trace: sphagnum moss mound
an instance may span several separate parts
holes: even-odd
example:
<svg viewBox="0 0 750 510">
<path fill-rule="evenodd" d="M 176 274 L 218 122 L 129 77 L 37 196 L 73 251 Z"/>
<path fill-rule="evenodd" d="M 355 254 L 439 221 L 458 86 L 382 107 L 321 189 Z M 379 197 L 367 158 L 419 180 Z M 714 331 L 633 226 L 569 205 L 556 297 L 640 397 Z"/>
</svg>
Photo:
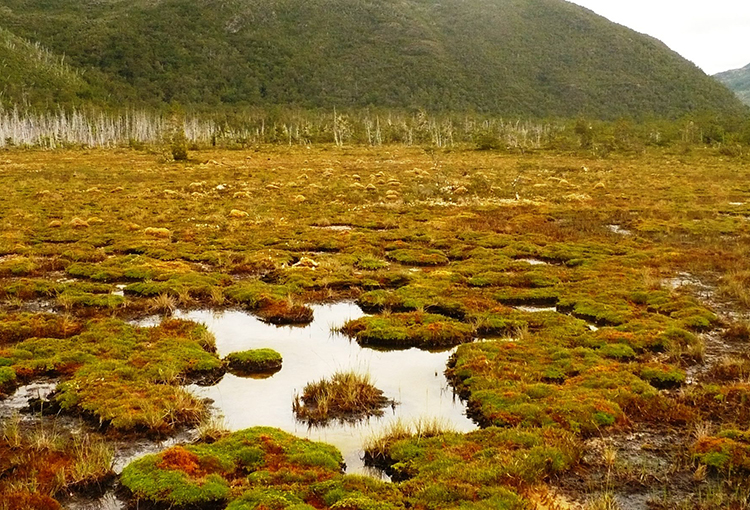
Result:
<svg viewBox="0 0 750 510">
<path fill-rule="evenodd" d="M 210 444 L 199 443 L 194 445 L 176 446 L 154 455 L 148 455 L 129 464 L 122 472 L 121 482 L 137 502 L 175 508 L 192 508 L 226 504 L 238 497 L 242 500 L 250 499 L 249 491 L 274 489 L 299 495 L 304 493 L 299 486 L 331 479 L 342 473 L 343 459 L 334 447 L 320 443 L 314 443 L 271 428 L 258 427 L 233 433 Z"/>
<path fill-rule="evenodd" d="M 268 374 L 279 371 L 282 366 L 282 357 L 277 351 L 267 348 L 230 353 L 224 360 L 231 372 L 239 375 L 262 374 Z"/>
<path fill-rule="evenodd" d="M 362 345 L 369 346 L 395 348 L 405 348 L 416 347 L 430 349 L 450 347 L 473 340 L 474 334 L 474 329 L 471 325 L 463 323 L 445 316 L 419 312 L 374 316 L 368 316 L 348 322 L 340 329 L 346 334 L 354 338 Z"/>
<path fill-rule="evenodd" d="M 350 372 L 336 372 L 330 378 L 307 384 L 301 395 L 296 395 L 293 404 L 293 409 L 298 419 L 311 424 L 324 424 L 335 419 L 343 421 L 357 421 L 372 416 L 382 416 L 384 408 L 390 405 L 396 405 L 394 401 L 387 398 L 384 393 L 373 385 L 368 373 Z"/>
<path fill-rule="evenodd" d="M 62 338 L 29 338 L 14 344 L 11 349 L 1 351 L 12 367 L 2 367 L 27 380 L 43 375 L 55 375 L 64 377 L 52 398 L 55 405 L 67 412 L 83 414 L 101 425 L 110 425 L 116 429 L 127 431 L 166 432 L 188 423 L 196 423 L 205 411 L 205 405 L 178 385 L 186 379 L 207 377 L 223 370 L 222 363 L 214 353 L 210 335 L 204 326 L 181 320 L 165 320 L 155 328 L 139 328 L 116 319 L 98 319 L 89 321 L 78 334 Z"/>
</svg>

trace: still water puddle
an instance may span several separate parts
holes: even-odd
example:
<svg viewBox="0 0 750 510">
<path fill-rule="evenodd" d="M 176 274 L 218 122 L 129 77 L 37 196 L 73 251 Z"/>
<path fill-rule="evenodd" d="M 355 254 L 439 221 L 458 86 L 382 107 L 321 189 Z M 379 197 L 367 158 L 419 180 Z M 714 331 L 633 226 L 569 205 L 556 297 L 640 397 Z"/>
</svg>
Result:
<svg viewBox="0 0 750 510">
<path fill-rule="evenodd" d="M 549 262 L 544 261 L 544 260 L 533 258 L 517 258 L 519 259 L 515 259 L 520 262 L 524 262 L 530 265 L 550 265 Z"/>
<path fill-rule="evenodd" d="M 219 355 L 223 357 L 232 352 L 260 348 L 272 348 L 283 356 L 283 369 L 266 379 L 243 378 L 227 373 L 218 384 L 207 387 L 191 385 L 187 388 L 197 396 L 212 399 L 215 412 L 224 416 L 226 424 L 232 431 L 255 426 L 273 426 L 299 436 L 332 444 L 339 448 L 344 456 L 348 472 L 381 476 L 379 472 L 371 472 L 362 461 L 362 447 L 367 438 L 381 432 L 396 420 L 410 421 L 422 418 L 435 418 L 457 431 L 466 432 L 478 428 L 466 415 L 466 407 L 454 393 L 443 373 L 451 351 L 429 352 L 416 349 L 385 351 L 363 348 L 334 329 L 365 314 L 353 303 L 314 306 L 314 321 L 306 327 L 279 327 L 267 324 L 243 311 L 191 311 L 175 313 L 176 317 L 204 323 L 215 336 Z M 292 410 L 293 395 L 302 392 L 306 384 L 331 376 L 334 372 L 347 370 L 368 372 L 376 386 L 398 403 L 393 409 L 387 408 L 384 415 L 355 424 L 334 422 L 324 426 L 311 427 L 296 420 Z M 144 326 L 155 324 L 159 320 L 152 318 L 138 323 Z"/>
<path fill-rule="evenodd" d="M 524 305 L 520 305 L 515 307 L 517 309 L 529 313 L 553 312 L 557 312 L 557 308 L 554 306 L 546 306 Z"/>
<path fill-rule="evenodd" d="M 59 381 L 56 379 L 37 381 L 17 388 L 15 392 L 6 399 L 0 402 L 0 419 L 6 419 L 18 414 L 28 408 L 30 399 L 45 399 L 48 395 L 54 391 Z"/>
<path fill-rule="evenodd" d="M 630 236 L 632 233 L 632 231 L 628 229 L 624 228 L 620 225 L 614 224 L 609 224 L 611 225 L 607 225 L 607 227 L 612 233 L 625 236 Z"/>
</svg>

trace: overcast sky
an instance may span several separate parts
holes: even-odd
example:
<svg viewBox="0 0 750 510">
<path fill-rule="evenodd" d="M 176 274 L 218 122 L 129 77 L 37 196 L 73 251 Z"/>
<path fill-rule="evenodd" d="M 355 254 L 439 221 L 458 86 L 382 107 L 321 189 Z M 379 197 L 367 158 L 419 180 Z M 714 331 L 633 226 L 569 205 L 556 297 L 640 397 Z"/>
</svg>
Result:
<svg viewBox="0 0 750 510">
<path fill-rule="evenodd" d="M 568 0 L 583 6 L 615 22 L 660 39 L 672 49 L 697 65 L 709 74 L 743 67 L 750 63 L 750 0 Z"/>
</svg>

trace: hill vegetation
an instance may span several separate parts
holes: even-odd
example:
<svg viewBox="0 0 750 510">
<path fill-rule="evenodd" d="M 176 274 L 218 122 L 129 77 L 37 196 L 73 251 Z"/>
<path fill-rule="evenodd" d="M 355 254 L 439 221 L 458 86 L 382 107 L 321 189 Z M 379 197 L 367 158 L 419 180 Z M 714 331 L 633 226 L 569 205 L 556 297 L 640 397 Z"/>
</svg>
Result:
<svg viewBox="0 0 750 510">
<path fill-rule="evenodd" d="M 740 69 L 732 70 L 717 74 L 714 77 L 731 89 L 745 104 L 750 105 L 750 63 L 748 65 Z"/>
<path fill-rule="evenodd" d="M 91 88 L 81 74 L 66 64 L 64 58 L 49 51 L 39 44 L 16 36 L 8 30 L 0 28 L 0 101 L 16 104 L 76 104 L 91 97 Z"/>
<path fill-rule="evenodd" d="M 34 103 L 72 103 L 87 95 L 100 103 L 148 106 L 175 102 L 199 108 L 290 105 L 305 108 L 424 108 L 430 111 L 470 111 L 539 117 L 677 117 L 695 111 L 739 113 L 743 107 L 730 92 L 655 39 L 639 34 L 562 0 L 475 0 L 435 2 L 424 0 L 372 0 L 355 2 L 342 0 L 226 0 L 218 3 L 201 0 L 59 0 L 0 0 L 0 25 L 15 34 L 45 46 L 57 55 L 66 55 L 73 69 L 58 65 L 66 78 L 56 81 L 22 78 L 33 71 L 21 67 L 4 76 L 23 91 L 5 95 L 16 101 L 19 96 Z"/>
</svg>

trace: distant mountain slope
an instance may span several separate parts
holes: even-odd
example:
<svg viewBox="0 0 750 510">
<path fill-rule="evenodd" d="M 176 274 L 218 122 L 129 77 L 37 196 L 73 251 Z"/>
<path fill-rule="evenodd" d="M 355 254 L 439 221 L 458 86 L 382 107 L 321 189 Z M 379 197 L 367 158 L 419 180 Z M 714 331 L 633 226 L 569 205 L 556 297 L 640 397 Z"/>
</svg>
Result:
<svg viewBox="0 0 750 510">
<path fill-rule="evenodd" d="M 615 24 L 583 8 L 561 0 L 58 0 L 0 0 L 0 25 L 68 56 L 90 82 L 103 83 L 115 101 L 158 103 L 175 101 L 195 105 L 294 105 L 306 107 L 368 106 L 478 111 L 529 116 L 674 117 L 693 111 L 737 112 L 743 107 L 729 91 L 658 41 Z"/>
<path fill-rule="evenodd" d="M 714 77 L 731 89 L 745 104 L 750 105 L 750 64 L 740 69 L 732 70 L 713 75 Z"/>
<path fill-rule="evenodd" d="M 46 104 L 52 106 L 60 103 L 69 104 L 86 100 L 91 96 L 90 86 L 77 72 L 64 63 L 64 58 L 50 52 L 37 43 L 32 43 L 16 36 L 7 30 L 0 28 L 0 103 L 21 105 L 26 104 Z"/>
</svg>

